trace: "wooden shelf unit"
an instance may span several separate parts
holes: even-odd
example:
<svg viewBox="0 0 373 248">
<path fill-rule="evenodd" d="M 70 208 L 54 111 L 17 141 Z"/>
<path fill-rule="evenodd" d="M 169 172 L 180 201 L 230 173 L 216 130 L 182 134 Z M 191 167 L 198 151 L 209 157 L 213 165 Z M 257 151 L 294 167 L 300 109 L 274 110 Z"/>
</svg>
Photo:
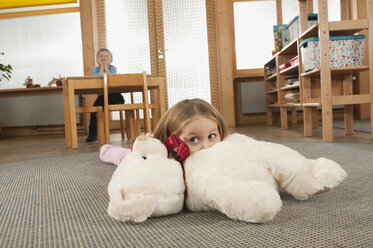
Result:
<svg viewBox="0 0 373 248">
<path fill-rule="evenodd" d="M 300 22 L 301 34 L 298 40 L 299 43 L 310 37 L 318 37 L 321 57 L 320 62 L 321 65 L 319 69 L 308 72 L 304 72 L 301 62 L 299 67 L 300 75 L 300 80 L 302 87 L 302 99 L 304 126 L 304 136 L 312 136 L 312 129 L 318 126 L 318 108 L 321 108 L 322 116 L 322 129 L 323 141 L 328 142 L 333 142 L 333 106 L 344 106 L 344 111 L 345 135 L 353 134 L 353 105 L 367 103 L 371 104 L 371 119 L 373 115 L 372 94 L 373 96 L 373 75 L 372 71 L 373 63 L 373 19 L 371 13 L 373 13 L 373 0 L 366 0 L 367 20 L 351 20 L 349 13 L 349 5 L 347 0 L 340 0 L 341 8 L 341 21 L 328 21 L 328 7 L 327 0 L 318 0 L 319 11 L 318 24 L 311 28 L 307 29 L 306 24 L 307 5 L 310 0 L 300 0 Z M 331 68 L 330 59 L 329 40 L 330 36 L 351 35 L 364 30 L 368 30 L 365 41 L 365 61 L 363 66 L 335 68 Z M 370 94 L 359 94 L 353 92 L 353 74 L 365 70 L 369 70 L 370 80 L 369 78 Z M 302 61 L 302 55 L 298 46 L 299 60 Z M 371 127 L 373 130 L 373 124 L 371 121 Z M 373 133 L 370 138 L 373 139 Z"/>
<path fill-rule="evenodd" d="M 292 122 L 296 124 L 296 107 L 303 107 L 304 136 L 312 136 L 312 129 L 318 127 L 318 109 L 321 109 L 322 115 L 322 127 L 323 141 L 328 142 L 333 141 L 333 106 L 340 105 L 344 106 L 344 111 L 345 131 L 346 135 L 353 133 L 353 104 L 370 104 L 370 116 L 372 121 L 373 115 L 373 26 L 373 0 L 366 0 L 367 20 L 350 20 L 349 13 L 349 4 L 347 0 L 340 0 L 341 8 L 341 21 L 328 21 L 328 9 L 327 0 L 318 0 L 319 11 L 318 12 L 318 23 L 310 27 L 307 24 L 307 14 L 313 12 L 312 8 L 313 4 L 312 0 L 299 0 L 299 10 L 300 34 L 299 38 L 292 42 L 281 50 L 275 57 L 277 70 L 276 79 L 278 88 L 277 95 L 277 103 L 268 105 L 267 112 L 267 124 L 272 125 L 272 107 L 279 107 L 281 115 L 281 129 L 288 129 L 288 108 L 291 108 Z M 330 61 L 329 40 L 329 36 L 352 35 L 364 30 L 366 30 L 365 49 L 365 61 L 363 66 L 335 68 L 331 68 Z M 301 42 L 310 37 L 318 37 L 321 56 L 321 68 L 307 72 L 303 71 L 301 48 L 299 46 Z M 365 94 L 355 94 L 353 91 L 353 74 L 366 70 L 369 70 L 369 80 L 370 92 Z M 300 104 L 289 104 L 283 99 L 285 92 L 289 89 L 295 90 L 299 88 L 300 98 Z M 286 75 L 291 75 L 294 73 L 299 75 L 300 85 L 293 87 L 285 87 L 284 83 Z M 278 70 L 279 65 L 288 62 L 290 58 L 298 56 L 299 63 L 281 71 Z M 269 84 L 269 80 L 265 78 L 265 85 Z M 371 130 L 373 130 L 373 123 L 371 120 Z M 373 131 L 370 138 L 373 140 Z M 277 10 L 277 13 L 282 13 L 282 11 Z"/>
<path fill-rule="evenodd" d="M 291 108 L 292 112 L 292 124 L 296 124 L 297 120 L 296 111 L 296 107 L 300 107 L 300 104 L 290 103 L 284 98 L 288 90 L 299 90 L 299 85 L 296 87 L 285 87 L 285 79 L 290 76 L 299 74 L 298 64 L 293 65 L 280 71 L 279 66 L 285 63 L 289 63 L 289 60 L 297 56 L 298 48 L 297 50 L 298 44 L 297 40 L 293 40 L 279 52 L 268 62 L 265 65 L 265 67 L 275 65 L 277 73 L 276 74 L 264 79 L 266 93 L 267 113 L 266 111 L 267 123 L 268 125 L 272 125 L 273 115 L 272 109 L 275 107 L 280 109 L 281 129 L 288 129 L 288 118 L 287 116 L 288 108 Z M 269 89 L 271 84 L 272 80 L 276 80 L 276 89 L 275 96 L 269 95 L 267 89 Z M 273 104 L 273 99 L 276 99 L 276 104 Z"/>
<path fill-rule="evenodd" d="M 279 105 L 278 100 L 278 87 L 277 83 L 278 69 L 276 64 L 277 56 L 274 56 L 265 64 L 264 69 L 265 94 L 266 108 L 267 116 L 271 116 L 272 117 L 272 108 L 276 107 Z M 269 73 L 268 68 L 276 68 L 276 73 L 273 74 L 268 76 Z M 272 118 L 267 118 L 267 123 L 270 121 L 272 124 Z"/>
</svg>

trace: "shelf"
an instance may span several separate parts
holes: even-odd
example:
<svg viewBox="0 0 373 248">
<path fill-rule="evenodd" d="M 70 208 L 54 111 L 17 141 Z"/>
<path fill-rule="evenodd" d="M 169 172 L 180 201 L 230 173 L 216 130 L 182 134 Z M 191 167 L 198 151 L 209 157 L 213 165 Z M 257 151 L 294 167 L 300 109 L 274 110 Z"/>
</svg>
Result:
<svg viewBox="0 0 373 248">
<path fill-rule="evenodd" d="M 370 69 L 369 68 L 367 65 L 363 65 L 363 66 L 344 67 L 336 68 L 331 68 L 331 73 L 334 74 L 339 74 L 345 72 L 358 72 L 366 70 Z M 319 77 L 320 75 L 320 69 L 314 69 L 314 70 L 307 72 L 301 74 L 302 77 Z"/>
<path fill-rule="evenodd" d="M 283 106 L 283 105 L 276 103 L 274 104 L 270 104 L 266 106 L 270 107 L 279 107 Z"/>
<path fill-rule="evenodd" d="M 274 90 L 270 90 L 266 92 L 266 94 L 270 94 L 278 92 L 278 90 L 276 89 L 272 89 Z"/>
<path fill-rule="evenodd" d="M 352 35 L 365 29 L 368 29 L 369 25 L 368 24 L 368 20 L 345 20 L 341 21 L 337 21 L 329 22 L 330 35 L 332 36 L 341 35 Z"/>
<path fill-rule="evenodd" d="M 316 24 L 310 27 L 304 32 L 299 36 L 299 39 L 304 39 L 312 37 L 314 37 L 318 36 L 318 24 Z"/>
<path fill-rule="evenodd" d="M 274 104 L 267 105 L 267 107 L 317 107 L 321 106 L 321 104 L 316 102 L 314 103 L 293 103 L 277 104 L 278 103 Z"/>
<path fill-rule="evenodd" d="M 297 83 L 297 84 L 288 85 L 288 86 L 281 87 L 281 90 L 287 90 L 292 89 L 299 88 L 300 84 L 301 83 Z"/>
<path fill-rule="evenodd" d="M 365 104 L 368 104 L 372 102 L 372 100 L 370 94 L 358 94 L 354 95 L 333 95 L 332 98 L 332 106 L 343 105 Z M 306 100 L 307 102 L 301 104 L 305 107 L 310 106 L 308 107 L 317 106 L 321 106 L 321 99 L 320 97 L 316 97 L 311 99 Z"/>
<path fill-rule="evenodd" d="M 335 21 L 329 22 L 329 32 L 330 36 L 348 35 L 352 35 L 363 30 L 368 29 L 369 25 L 368 24 L 368 20 L 345 20 L 341 21 Z M 315 24 L 309 28 L 299 36 L 300 39 L 304 39 L 312 37 L 318 37 L 318 30 L 319 24 Z"/>
<path fill-rule="evenodd" d="M 280 75 L 287 75 L 291 74 L 298 73 L 298 64 L 295 64 L 291 66 L 281 71 L 280 70 Z"/>
<path fill-rule="evenodd" d="M 287 103 L 282 106 L 289 107 L 300 107 L 303 105 L 300 103 Z"/>
<path fill-rule="evenodd" d="M 302 103 L 301 105 L 304 107 L 316 107 L 321 106 L 321 103 L 316 103 L 318 102 L 314 103 Z"/>
<path fill-rule="evenodd" d="M 332 96 L 332 105 L 343 105 L 362 104 L 367 104 L 372 102 L 371 95 L 369 94 L 359 94 L 355 95 L 344 95 Z"/>
<path fill-rule="evenodd" d="M 297 53 L 297 39 L 295 39 L 285 47 L 279 52 L 279 55 L 296 55 Z"/>
<path fill-rule="evenodd" d="M 277 78 L 277 74 L 278 73 L 274 74 L 264 80 L 276 80 Z"/>
</svg>

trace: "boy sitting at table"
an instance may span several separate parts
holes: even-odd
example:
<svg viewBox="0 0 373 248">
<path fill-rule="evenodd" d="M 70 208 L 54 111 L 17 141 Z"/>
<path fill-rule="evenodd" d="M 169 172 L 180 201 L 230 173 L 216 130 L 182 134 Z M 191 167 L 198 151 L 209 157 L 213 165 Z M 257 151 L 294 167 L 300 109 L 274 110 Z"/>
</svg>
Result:
<svg viewBox="0 0 373 248">
<path fill-rule="evenodd" d="M 109 49 L 105 48 L 101 48 L 97 53 L 97 62 L 99 66 L 93 68 L 92 71 L 93 75 L 102 75 L 105 73 L 109 74 L 113 74 L 117 73 L 117 68 L 111 64 L 113 60 L 113 56 Z M 90 117 L 89 134 L 85 141 L 88 142 L 94 142 L 97 138 L 96 113 L 91 113 Z M 108 98 L 109 104 L 124 104 L 124 99 L 121 93 L 110 93 Z M 94 102 L 94 106 L 104 106 L 104 97 L 101 93 Z"/>
</svg>

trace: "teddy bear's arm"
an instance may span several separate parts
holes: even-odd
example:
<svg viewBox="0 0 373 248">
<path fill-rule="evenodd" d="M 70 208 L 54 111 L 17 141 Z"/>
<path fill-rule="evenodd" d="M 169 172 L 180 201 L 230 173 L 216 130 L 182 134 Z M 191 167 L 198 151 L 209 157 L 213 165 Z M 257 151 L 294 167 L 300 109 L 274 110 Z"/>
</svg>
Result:
<svg viewBox="0 0 373 248">
<path fill-rule="evenodd" d="M 280 197 L 274 186 L 264 182 L 256 181 L 235 180 L 227 177 L 215 175 L 211 175 L 211 173 L 205 173 L 210 175 L 209 177 L 201 180 L 194 180 L 194 185 L 188 184 L 187 207 L 191 210 L 196 211 L 207 210 L 206 206 L 212 209 L 216 209 L 225 214 L 231 218 L 243 221 L 255 223 L 262 223 L 271 220 L 281 208 L 282 204 Z"/>
<path fill-rule="evenodd" d="M 348 175 L 338 163 L 326 158 L 308 159 L 296 151 L 283 145 L 262 141 L 258 142 L 259 150 L 264 154 L 268 154 L 264 158 L 265 163 L 269 166 L 281 189 L 293 195 L 296 199 L 303 200 L 308 199 L 308 197 L 319 192 L 334 188 Z"/>
</svg>

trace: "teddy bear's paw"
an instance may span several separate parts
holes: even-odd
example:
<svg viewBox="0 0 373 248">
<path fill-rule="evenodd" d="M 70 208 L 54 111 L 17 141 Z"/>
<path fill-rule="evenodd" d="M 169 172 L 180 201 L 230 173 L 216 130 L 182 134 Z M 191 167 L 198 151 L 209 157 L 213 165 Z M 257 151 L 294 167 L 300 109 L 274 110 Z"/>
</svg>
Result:
<svg viewBox="0 0 373 248">
<path fill-rule="evenodd" d="M 109 215 L 115 219 L 122 221 L 129 221 L 140 222 L 144 221 L 151 216 L 155 208 L 157 203 L 156 201 L 156 197 L 149 195 L 135 195 L 137 196 L 127 197 L 124 199 L 119 201 L 113 200 L 110 201 L 109 206 L 107 211 Z"/>
<path fill-rule="evenodd" d="M 166 195 L 159 195 L 158 197 L 157 206 L 154 210 L 152 214 L 152 217 L 156 217 L 168 215 L 173 214 L 180 212 L 183 208 L 184 204 L 184 193 L 178 193 L 180 194 Z"/>
<path fill-rule="evenodd" d="M 333 161 L 325 158 L 318 158 L 313 168 L 312 172 L 315 178 L 317 178 L 318 182 L 321 186 L 320 192 L 321 191 L 327 191 L 337 186 L 347 177 L 347 173 L 346 172 L 340 165 Z"/>
<path fill-rule="evenodd" d="M 296 199 L 301 200 L 305 200 L 309 198 L 309 196 L 320 193 L 326 192 L 333 188 L 337 186 L 346 178 L 347 174 L 337 163 L 331 160 L 324 158 L 319 158 L 315 160 L 310 160 L 313 162 L 312 165 L 305 166 L 302 170 L 299 171 L 287 188 L 287 192 L 293 195 Z"/>
<path fill-rule="evenodd" d="M 214 197 L 214 204 L 217 209 L 231 218 L 247 222 L 256 223 L 263 223 L 273 219 L 276 214 L 280 209 L 282 205 L 281 199 L 277 191 L 272 185 L 258 181 L 236 181 L 232 180 L 232 182 L 225 184 L 221 189 L 217 188 L 216 194 Z"/>
</svg>

